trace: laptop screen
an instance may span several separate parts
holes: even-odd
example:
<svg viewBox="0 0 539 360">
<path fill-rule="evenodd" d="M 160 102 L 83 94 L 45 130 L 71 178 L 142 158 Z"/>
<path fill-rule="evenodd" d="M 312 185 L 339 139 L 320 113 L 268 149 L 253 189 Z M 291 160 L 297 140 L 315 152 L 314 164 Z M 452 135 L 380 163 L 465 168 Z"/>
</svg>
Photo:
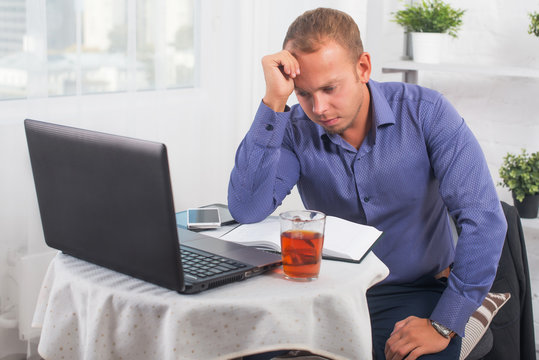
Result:
<svg viewBox="0 0 539 360">
<path fill-rule="evenodd" d="M 71 255 L 154 283 L 180 292 L 183 286 L 178 239 L 166 148 L 163 144 L 63 126 L 26 119 L 25 125 L 32 167 L 45 238 L 48 245 Z"/>
</svg>

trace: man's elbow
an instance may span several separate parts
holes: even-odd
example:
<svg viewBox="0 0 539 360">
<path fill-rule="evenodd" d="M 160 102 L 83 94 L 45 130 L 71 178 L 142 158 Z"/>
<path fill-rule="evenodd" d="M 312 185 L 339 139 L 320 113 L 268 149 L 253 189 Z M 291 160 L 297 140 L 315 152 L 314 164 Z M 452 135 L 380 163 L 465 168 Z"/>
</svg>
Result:
<svg viewBox="0 0 539 360">
<path fill-rule="evenodd" d="M 228 204 L 229 210 L 233 218 L 239 223 L 244 224 L 255 223 L 264 220 L 271 212 L 266 209 L 260 203 L 255 201 L 251 198 L 247 199 L 240 199 L 229 192 L 228 197 Z"/>
<path fill-rule="evenodd" d="M 232 216 L 238 223 L 243 224 L 247 224 L 259 222 L 265 219 L 268 216 L 264 214 L 249 208 L 249 206 L 236 205 L 231 205 L 229 201 L 229 210 Z"/>
</svg>

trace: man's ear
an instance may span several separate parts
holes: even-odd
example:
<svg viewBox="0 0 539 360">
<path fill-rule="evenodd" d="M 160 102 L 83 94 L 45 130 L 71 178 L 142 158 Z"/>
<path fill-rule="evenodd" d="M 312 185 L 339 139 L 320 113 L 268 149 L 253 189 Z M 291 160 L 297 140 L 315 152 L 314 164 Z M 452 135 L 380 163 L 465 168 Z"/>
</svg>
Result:
<svg viewBox="0 0 539 360">
<path fill-rule="evenodd" d="M 372 68 L 371 63 L 370 54 L 366 52 L 363 52 L 360 56 L 357 62 L 356 67 L 357 72 L 359 80 L 363 83 L 367 83 L 369 81 Z"/>
</svg>

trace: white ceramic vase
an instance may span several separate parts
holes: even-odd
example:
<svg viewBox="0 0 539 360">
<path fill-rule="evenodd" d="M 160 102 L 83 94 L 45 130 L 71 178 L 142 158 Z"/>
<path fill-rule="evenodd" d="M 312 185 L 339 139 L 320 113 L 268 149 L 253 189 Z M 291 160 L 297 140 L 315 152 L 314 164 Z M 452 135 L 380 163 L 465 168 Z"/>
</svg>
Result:
<svg viewBox="0 0 539 360">
<path fill-rule="evenodd" d="M 441 63 L 442 49 L 445 45 L 447 34 L 443 33 L 435 33 L 411 32 L 412 48 L 412 57 L 415 62 L 426 63 Z"/>
</svg>

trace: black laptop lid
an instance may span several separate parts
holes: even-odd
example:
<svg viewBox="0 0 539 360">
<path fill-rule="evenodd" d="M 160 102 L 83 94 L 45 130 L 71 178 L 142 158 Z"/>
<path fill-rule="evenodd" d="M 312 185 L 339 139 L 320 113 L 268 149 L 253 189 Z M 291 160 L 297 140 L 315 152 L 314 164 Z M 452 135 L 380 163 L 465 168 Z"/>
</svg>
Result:
<svg viewBox="0 0 539 360">
<path fill-rule="evenodd" d="M 183 276 L 181 271 L 179 247 L 166 148 L 163 144 L 90 131 L 26 119 L 25 127 L 45 239 L 49 246 L 71 255 L 177 291 L 183 291 Z"/>
</svg>

